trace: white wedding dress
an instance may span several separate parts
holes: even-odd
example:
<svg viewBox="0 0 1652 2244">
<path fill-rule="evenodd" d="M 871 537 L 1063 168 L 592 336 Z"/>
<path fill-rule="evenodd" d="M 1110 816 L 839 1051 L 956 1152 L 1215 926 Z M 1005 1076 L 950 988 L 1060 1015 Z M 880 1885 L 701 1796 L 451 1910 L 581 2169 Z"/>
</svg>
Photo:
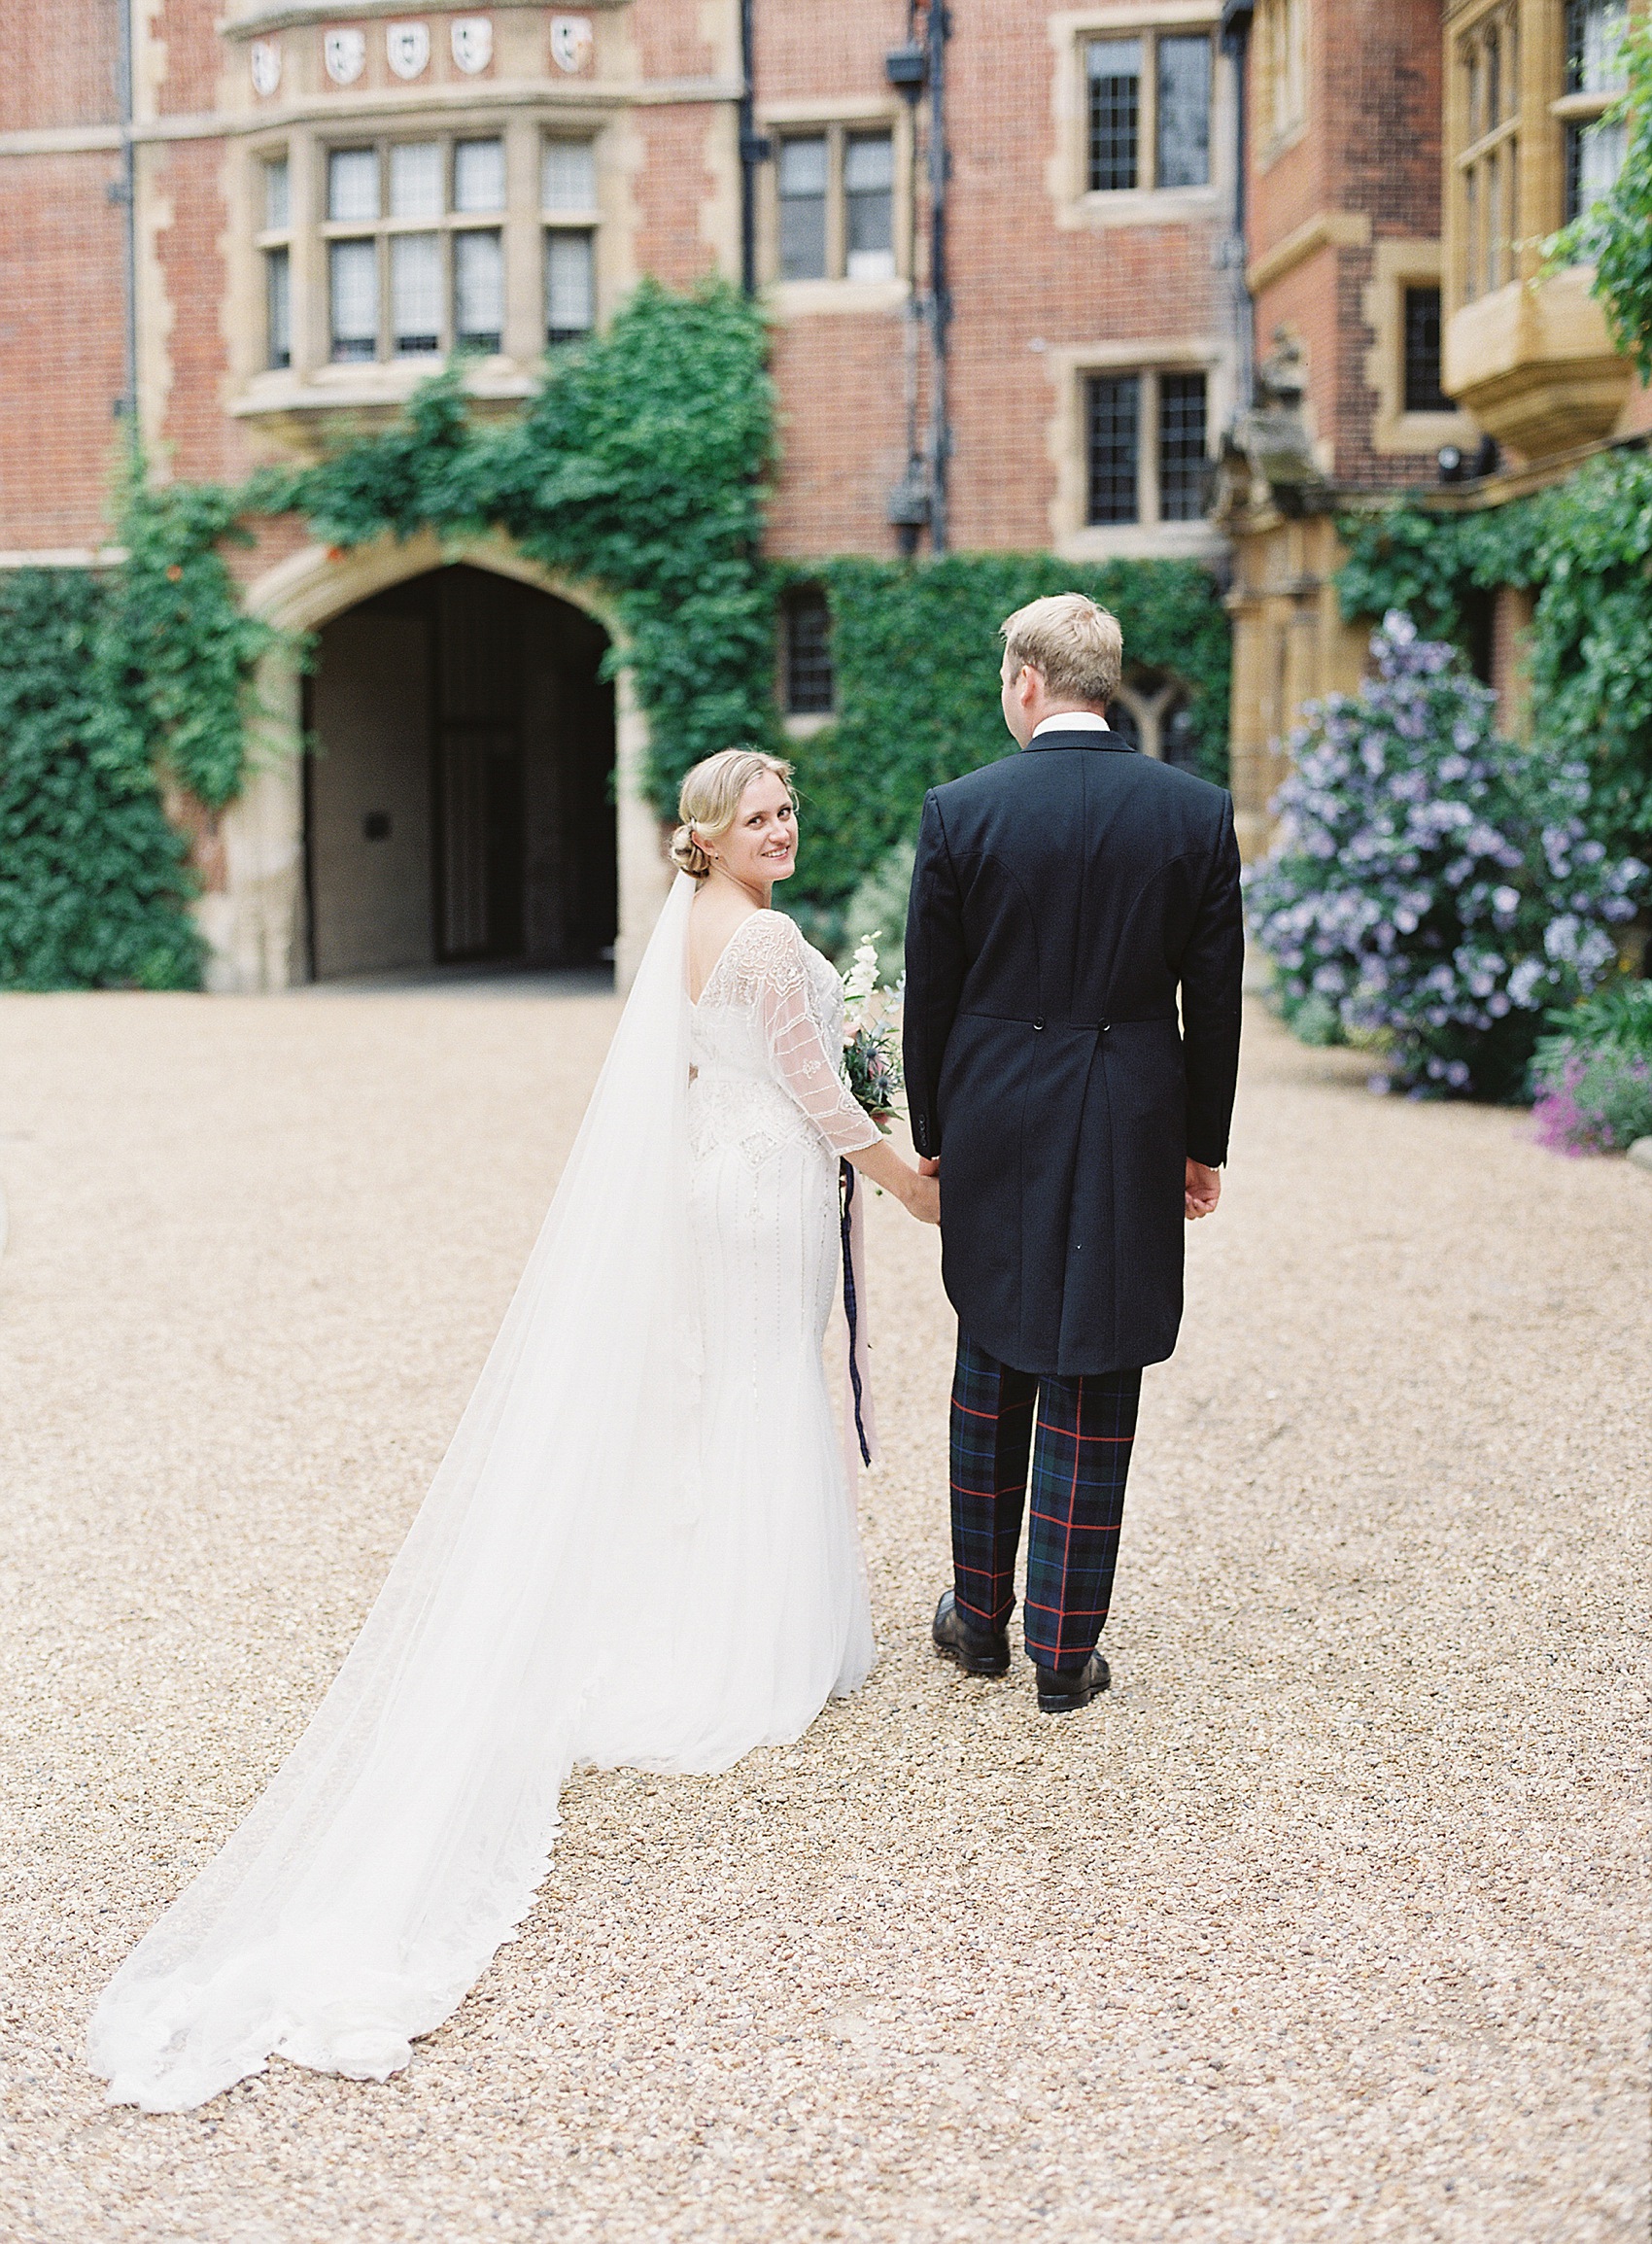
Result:
<svg viewBox="0 0 1652 2244">
<path fill-rule="evenodd" d="M 320 2070 L 384 2080 L 454 2009 L 530 1908 L 556 1829 L 558 1792 L 576 1763 L 709 1773 L 806 1729 L 829 1695 L 856 1688 L 874 1660 L 864 1566 L 826 1385 L 822 1342 L 839 1264 L 838 1160 L 878 1136 L 840 1080 L 843 994 L 836 973 L 782 915 L 762 911 L 740 924 L 693 1007 L 684 981 L 691 880 L 680 877 L 661 917 L 532 1260 L 443 1465 L 343 1670 L 292 1752 L 233 1837 L 136 1947 L 95 2007 L 87 2052 L 113 2101 L 181 2111 L 263 2069 L 271 2052 Z"/>
</svg>

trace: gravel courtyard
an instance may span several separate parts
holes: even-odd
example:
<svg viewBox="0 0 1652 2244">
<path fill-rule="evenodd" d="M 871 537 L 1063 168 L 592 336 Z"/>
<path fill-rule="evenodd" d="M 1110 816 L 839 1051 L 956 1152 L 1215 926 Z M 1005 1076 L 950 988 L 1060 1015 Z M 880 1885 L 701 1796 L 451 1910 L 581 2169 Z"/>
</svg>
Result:
<svg viewBox="0 0 1652 2244">
<path fill-rule="evenodd" d="M 11 1230 L 0 1267 L 0 1690 L 4 1703 L 0 2232 L 10 2244 L 712 2239 L 965 2244 L 1014 2238 L 1570 2244 L 1644 2237 L 1648 2211 L 1644 1524 L 1652 1464 L 1652 1175 L 1535 1150 L 1515 1114 L 1372 1100 L 1349 1055 L 1303 1053 L 1256 1015 L 1226 1201 L 1190 1238 L 1189 1312 L 1178 1360 L 1149 1375 L 1114 1620 L 1112 1696 L 1079 1716 L 1041 1718 L 1025 1664 L 1004 1683 L 966 1681 L 932 1658 L 926 1624 L 946 1576 L 945 1410 L 951 1339 L 934 1240 L 886 1200 L 872 1207 L 877 1387 L 888 1462 L 862 1491 L 881 1661 L 803 1741 L 712 1780 L 580 1776 L 539 1907 L 463 2009 L 388 2087 L 321 2079 L 285 2065 L 183 2118 L 108 2110 L 80 2054 L 88 2004 L 133 1940 L 237 1821 L 333 1674 L 434 1467 L 529 1247 L 616 1014 L 613 999 L 580 984 L 499 980 L 248 1000 L 108 996 L 0 999 L 0 1168 Z"/>
</svg>

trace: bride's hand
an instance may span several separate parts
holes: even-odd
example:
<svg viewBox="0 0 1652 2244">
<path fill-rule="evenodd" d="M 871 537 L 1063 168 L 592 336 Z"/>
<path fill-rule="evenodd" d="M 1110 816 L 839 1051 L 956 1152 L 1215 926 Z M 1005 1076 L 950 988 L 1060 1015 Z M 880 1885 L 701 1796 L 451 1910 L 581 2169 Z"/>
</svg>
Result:
<svg viewBox="0 0 1652 2244">
<path fill-rule="evenodd" d="M 939 1176 L 918 1173 L 913 1175 L 904 1199 L 911 1214 L 920 1222 L 938 1226 L 941 1220 Z"/>
<path fill-rule="evenodd" d="M 847 1157 L 869 1182 L 895 1195 L 918 1221 L 938 1225 L 940 1221 L 940 1195 L 937 1178 L 922 1174 L 884 1138 L 873 1146 L 850 1153 Z"/>
</svg>

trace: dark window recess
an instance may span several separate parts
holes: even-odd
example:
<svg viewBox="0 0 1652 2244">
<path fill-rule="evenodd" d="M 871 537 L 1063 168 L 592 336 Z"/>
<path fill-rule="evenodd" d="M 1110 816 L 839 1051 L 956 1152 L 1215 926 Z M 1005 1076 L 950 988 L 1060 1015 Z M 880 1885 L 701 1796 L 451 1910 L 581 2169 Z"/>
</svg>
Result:
<svg viewBox="0 0 1652 2244">
<path fill-rule="evenodd" d="M 1086 384 L 1087 521 L 1092 524 L 1133 523 L 1138 520 L 1140 376 L 1092 376 Z"/>
<path fill-rule="evenodd" d="M 1197 771 L 1198 745 L 1193 733 L 1190 706 L 1187 701 L 1179 699 L 1165 713 L 1161 722 L 1161 753 L 1163 761 L 1179 770 Z"/>
<path fill-rule="evenodd" d="M 1205 511 L 1208 460 L 1206 442 L 1206 376 L 1202 372 L 1162 375 L 1160 383 L 1159 476 L 1160 520 L 1183 521 L 1199 519 Z"/>
<path fill-rule="evenodd" d="M 784 701 L 788 714 L 828 714 L 834 707 L 835 684 L 830 639 L 830 617 L 825 594 L 807 590 L 790 595 L 784 608 Z"/>
<path fill-rule="evenodd" d="M 1583 215 L 1585 205 L 1583 190 L 1584 127 L 1575 121 L 1567 121 L 1564 129 L 1564 221 L 1568 224 Z"/>
<path fill-rule="evenodd" d="M 1111 39 L 1089 42 L 1086 58 L 1088 96 L 1088 187 L 1093 192 L 1135 189 L 1139 183 L 1139 129 L 1142 48 L 1140 39 Z"/>
<path fill-rule="evenodd" d="M 1460 604 L 1461 642 L 1467 656 L 1472 673 L 1483 683 L 1490 685 L 1493 681 L 1496 591 L 1474 588 L 1463 595 Z"/>
<path fill-rule="evenodd" d="M 1403 403 L 1405 412 L 1451 412 L 1455 407 L 1441 387 L 1441 292 L 1437 286 L 1407 286 L 1403 293 L 1404 330 Z"/>
<path fill-rule="evenodd" d="M 370 842 L 388 840 L 392 832 L 392 821 L 390 813 L 380 811 L 372 811 L 364 814 L 362 823 L 363 837 Z"/>
<path fill-rule="evenodd" d="M 1156 42 L 1158 104 L 1156 186 L 1162 189 L 1206 186 L 1210 178 L 1211 40 L 1206 36 L 1165 35 Z"/>
<path fill-rule="evenodd" d="M 1136 716 L 1129 705 L 1120 699 L 1108 706 L 1107 718 L 1110 728 L 1132 748 L 1139 751 L 1142 745 L 1140 727 Z"/>
</svg>

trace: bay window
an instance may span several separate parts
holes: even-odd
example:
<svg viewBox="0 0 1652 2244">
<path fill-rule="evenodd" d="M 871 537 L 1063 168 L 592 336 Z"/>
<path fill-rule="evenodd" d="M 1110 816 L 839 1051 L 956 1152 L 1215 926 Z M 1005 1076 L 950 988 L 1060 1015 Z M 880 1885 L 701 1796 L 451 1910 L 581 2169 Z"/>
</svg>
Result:
<svg viewBox="0 0 1652 2244">
<path fill-rule="evenodd" d="M 1621 96 L 1626 83 L 1621 50 L 1628 23 L 1626 0 L 1567 0 L 1566 17 L 1566 96 L 1556 105 L 1565 134 L 1564 216 L 1568 222 L 1582 215 L 1613 187 L 1627 152 L 1627 122 L 1622 120 L 1608 121 L 1603 115 Z"/>
</svg>

